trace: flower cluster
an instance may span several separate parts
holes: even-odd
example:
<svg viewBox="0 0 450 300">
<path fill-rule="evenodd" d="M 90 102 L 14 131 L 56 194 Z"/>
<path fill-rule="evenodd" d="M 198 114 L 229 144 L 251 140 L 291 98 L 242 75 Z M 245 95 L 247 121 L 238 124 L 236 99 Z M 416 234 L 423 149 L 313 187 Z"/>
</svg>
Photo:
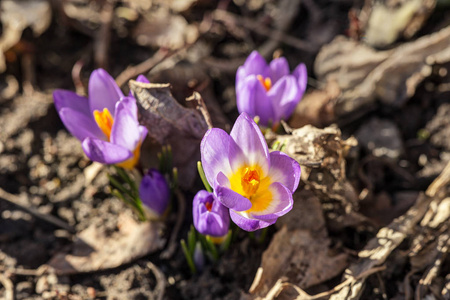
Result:
<svg viewBox="0 0 450 300">
<path fill-rule="evenodd" d="M 284 57 L 276 58 L 268 65 L 263 57 L 258 52 L 253 51 L 242 66 L 238 68 L 236 76 L 236 95 L 237 107 L 240 113 L 245 112 L 252 117 L 258 116 L 260 119 L 260 124 L 266 126 L 270 123 L 274 125 L 278 124 L 281 120 L 289 118 L 298 103 L 301 99 L 306 88 L 307 78 L 307 73 L 305 65 L 301 64 L 296 67 L 294 71 L 290 74 L 288 62 Z"/>
<path fill-rule="evenodd" d="M 214 193 L 218 201 L 229 210 L 230 217 L 239 227 L 247 231 L 252 231 L 266 227 L 276 222 L 277 218 L 289 212 L 293 205 L 292 193 L 297 189 L 301 172 L 299 164 L 287 155 L 278 151 L 269 152 L 267 144 L 259 128 L 248 114 L 242 113 L 236 121 L 229 136 L 224 130 L 216 128 L 210 129 L 205 135 L 201 143 L 201 159 L 207 181 L 214 189 Z"/>
<path fill-rule="evenodd" d="M 138 124 L 136 99 L 132 97 L 126 97 L 109 74 L 102 69 L 97 69 L 91 75 L 89 82 L 89 97 L 80 96 L 73 92 L 64 90 L 57 90 L 53 93 L 55 105 L 61 119 L 68 130 L 82 142 L 82 147 L 85 153 L 91 160 L 106 164 L 116 164 L 121 167 L 128 169 L 133 169 L 139 159 L 141 145 L 147 134 L 147 128 Z M 138 81 L 149 82 L 144 76 L 139 76 Z"/>
</svg>

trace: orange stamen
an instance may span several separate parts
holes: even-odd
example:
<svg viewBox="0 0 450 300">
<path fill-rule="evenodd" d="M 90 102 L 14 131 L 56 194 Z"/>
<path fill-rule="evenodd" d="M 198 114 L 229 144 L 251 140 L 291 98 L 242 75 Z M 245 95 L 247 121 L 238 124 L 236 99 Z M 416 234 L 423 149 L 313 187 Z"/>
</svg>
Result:
<svg viewBox="0 0 450 300">
<path fill-rule="evenodd" d="M 261 83 L 267 92 L 268 91 L 269 91 L 272 85 L 271 79 L 267 77 L 268 78 L 263 78 L 263 76 L 261 75 L 257 75 L 257 78 Z"/>
<path fill-rule="evenodd" d="M 206 202 L 205 205 L 206 209 L 209 211 L 213 210 L 212 209 L 212 202 Z"/>
<path fill-rule="evenodd" d="M 97 124 L 102 131 L 108 139 L 109 141 L 110 137 L 112 128 L 114 120 L 109 111 L 107 108 L 104 108 L 102 112 L 95 110 L 93 114 L 94 114 L 94 118 Z"/>
<path fill-rule="evenodd" d="M 245 195 L 248 199 L 255 194 L 259 187 L 260 181 L 260 177 L 257 171 L 252 169 L 246 168 L 243 175 L 241 179 L 241 183 L 243 191 L 244 191 Z"/>
</svg>

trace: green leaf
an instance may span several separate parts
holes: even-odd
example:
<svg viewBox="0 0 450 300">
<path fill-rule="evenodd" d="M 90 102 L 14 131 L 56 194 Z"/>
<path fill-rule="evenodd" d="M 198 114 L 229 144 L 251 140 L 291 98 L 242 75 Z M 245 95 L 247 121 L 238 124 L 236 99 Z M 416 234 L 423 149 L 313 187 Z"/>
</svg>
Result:
<svg viewBox="0 0 450 300">
<path fill-rule="evenodd" d="M 198 171 L 201 179 L 204 185 L 206 190 L 211 193 L 212 193 L 212 189 L 207 180 L 204 171 L 201 161 L 198 161 L 197 164 Z"/>
</svg>

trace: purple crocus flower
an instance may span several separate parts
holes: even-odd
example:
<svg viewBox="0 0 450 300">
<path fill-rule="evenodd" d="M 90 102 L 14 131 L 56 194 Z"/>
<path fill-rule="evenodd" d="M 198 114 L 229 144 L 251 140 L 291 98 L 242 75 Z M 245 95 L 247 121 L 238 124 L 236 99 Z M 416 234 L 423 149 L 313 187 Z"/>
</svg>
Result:
<svg viewBox="0 0 450 300">
<path fill-rule="evenodd" d="M 247 113 L 252 117 L 259 116 L 261 125 L 267 126 L 270 120 L 274 125 L 278 124 L 280 120 L 289 118 L 298 103 L 301 99 L 305 91 L 307 82 L 307 72 L 304 64 L 299 64 L 290 75 L 288 61 L 283 57 L 272 60 L 268 66 L 266 61 L 257 51 L 253 51 L 248 57 L 243 65 L 238 68 L 236 76 L 236 98 L 238 111 Z"/>
<path fill-rule="evenodd" d="M 224 130 L 216 128 L 210 129 L 205 135 L 201 143 L 201 159 L 206 178 L 212 187 L 219 202 L 229 209 L 231 218 L 239 227 L 247 231 L 252 231 L 266 227 L 276 222 L 277 218 L 289 212 L 293 205 L 292 193 L 298 188 L 301 170 L 299 164 L 287 155 L 278 151 L 269 152 L 267 144 L 258 126 L 247 113 L 242 113 L 236 121 L 229 136 Z"/>
<path fill-rule="evenodd" d="M 147 212 L 152 216 L 159 216 L 163 215 L 167 208 L 169 204 L 170 200 L 170 191 L 169 186 L 165 178 L 161 173 L 154 169 L 150 169 L 146 175 L 142 179 L 139 189 L 139 195 L 141 200 L 145 207 Z"/>
<path fill-rule="evenodd" d="M 204 235 L 209 235 L 213 237 L 221 237 L 227 234 L 229 227 L 230 218 L 229 217 L 228 209 L 218 202 L 213 194 L 205 190 L 200 190 L 195 196 L 193 202 L 193 220 L 194 226 L 198 232 Z"/>
<path fill-rule="evenodd" d="M 104 69 L 97 69 L 91 74 L 88 87 L 89 97 L 80 96 L 73 92 L 65 90 L 55 90 L 53 94 L 55 105 L 62 121 L 71 134 L 81 141 L 83 150 L 91 160 L 106 164 L 116 164 L 122 168 L 132 169 L 139 159 L 141 145 L 147 134 L 147 130 L 144 126 L 140 126 L 137 119 L 137 107 L 135 98 L 125 96 L 110 75 Z M 149 82 L 142 74 L 137 80 L 143 82 Z"/>
</svg>

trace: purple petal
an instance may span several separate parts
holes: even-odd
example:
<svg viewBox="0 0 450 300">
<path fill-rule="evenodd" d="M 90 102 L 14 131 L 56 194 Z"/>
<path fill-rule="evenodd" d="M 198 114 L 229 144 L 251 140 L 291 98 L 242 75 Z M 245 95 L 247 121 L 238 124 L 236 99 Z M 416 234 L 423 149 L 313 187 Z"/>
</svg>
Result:
<svg viewBox="0 0 450 300">
<path fill-rule="evenodd" d="M 271 101 L 267 94 L 266 90 L 254 74 L 246 78 L 241 86 L 241 88 L 236 91 L 236 98 L 238 111 L 241 113 L 245 112 L 252 117 L 259 116 L 260 118 L 260 123 L 263 125 L 267 125 L 268 121 L 274 117 L 274 115 Z"/>
<path fill-rule="evenodd" d="M 276 151 L 270 152 L 270 158 L 271 164 L 269 173 L 272 182 L 278 182 L 282 184 L 286 187 L 293 193 L 297 189 L 299 182 L 300 178 L 301 170 L 300 166 L 297 161 L 282 152 Z"/>
<path fill-rule="evenodd" d="M 291 210 L 293 206 L 293 201 L 292 192 L 286 187 L 280 183 L 275 182 L 270 185 L 269 189 L 272 194 L 272 200 L 269 206 L 263 211 L 254 212 L 250 210 L 249 213 L 253 218 L 266 221 L 275 219 L 285 214 Z"/>
<path fill-rule="evenodd" d="M 132 152 L 125 148 L 124 147 L 100 140 L 87 137 L 82 143 L 82 147 L 85 153 L 92 161 L 96 161 L 105 164 L 114 164 L 122 162 L 132 157 L 133 156 Z"/>
<path fill-rule="evenodd" d="M 268 68 L 267 64 L 265 60 L 257 51 L 253 51 L 247 58 L 243 66 L 246 75 L 260 75 L 264 77 L 268 77 Z"/>
<path fill-rule="evenodd" d="M 114 80 L 104 69 L 98 69 L 93 71 L 90 77 L 89 84 L 89 101 L 91 112 L 95 110 L 103 111 L 104 108 L 107 108 L 111 114 L 111 115 L 115 116 L 115 107 L 116 103 L 120 98 L 124 96 L 122 92 Z"/>
<path fill-rule="evenodd" d="M 152 169 L 143 177 L 141 183 L 139 187 L 139 196 L 143 203 L 145 205 L 154 211 L 159 215 L 161 215 L 164 213 L 168 206 L 170 198 L 170 190 L 168 185 L 163 175 L 156 170 Z"/>
<path fill-rule="evenodd" d="M 274 110 L 275 117 L 273 121 L 276 125 L 281 119 L 285 119 L 289 118 L 296 106 L 300 100 L 301 94 L 295 76 L 289 75 L 282 78 L 268 91 L 268 95 L 271 99 Z"/>
<path fill-rule="evenodd" d="M 271 220 L 258 220 L 245 217 L 247 216 L 242 216 L 246 213 L 239 213 L 232 210 L 230 210 L 230 216 L 233 222 L 242 229 L 250 232 L 253 231 L 267 227 L 275 223 L 277 219 Z"/>
<path fill-rule="evenodd" d="M 302 63 L 300 64 L 299 64 L 293 72 L 292 74 L 297 80 L 299 87 L 299 89 L 302 95 L 305 92 L 307 84 L 307 71 L 306 66 Z"/>
<path fill-rule="evenodd" d="M 246 157 L 249 165 L 259 165 L 264 173 L 259 175 L 262 177 L 267 174 L 270 166 L 268 145 L 258 126 L 246 113 L 241 113 L 237 119 L 231 131 L 230 135 L 232 138 L 242 151 Z"/>
<path fill-rule="evenodd" d="M 206 177 L 210 185 L 214 187 L 214 182 L 217 175 L 221 172 L 228 176 L 233 172 L 231 166 L 235 166 L 242 158 L 242 154 L 239 148 L 226 132 L 221 129 L 214 128 L 209 130 L 208 130 L 202 140 L 200 148 L 201 152 L 201 160 Z"/>
<path fill-rule="evenodd" d="M 116 113 L 114 117 L 114 121 L 110 136 L 111 143 L 119 145 L 133 152 L 140 141 L 139 124 L 137 120 L 137 109 L 136 104 L 134 99 L 127 97 L 120 101 L 116 106 Z"/>
<path fill-rule="evenodd" d="M 289 70 L 289 66 L 287 60 L 283 57 L 282 57 L 272 60 L 269 66 L 270 72 L 270 76 L 273 85 L 280 79 L 284 76 L 285 76 L 290 74 Z"/>
<path fill-rule="evenodd" d="M 146 83 L 150 83 L 148 79 L 143 75 L 139 75 L 136 80 L 138 82 Z M 130 89 L 128 96 L 129 97 L 130 97 L 134 98 Z"/>
<path fill-rule="evenodd" d="M 64 107 L 58 111 L 61 119 L 68 131 L 74 136 L 81 141 L 88 137 L 93 138 L 100 139 L 104 139 L 106 138 L 93 119 L 81 112 L 71 109 L 73 108 Z"/>
<path fill-rule="evenodd" d="M 73 110 L 84 114 L 93 118 L 90 111 L 88 98 L 79 95 L 71 91 L 61 90 L 54 90 L 53 94 L 55 106 L 58 112 L 63 108 L 69 108 Z"/>
<path fill-rule="evenodd" d="M 250 200 L 230 189 L 226 187 L 221 186 L 217 186 L 215 189 L 215 193 L 217 198 L 224 206 L 236 211 L 244 211 L 250 209 L 252 206 L 252 202 L 251 204 Z"/>
<path fill-rule="evenodd" d="M 150 83 L 150 81 L 143 75 L 139 75 L 136 80 L 138 82 L 146 83 Z"/>
</svg>

